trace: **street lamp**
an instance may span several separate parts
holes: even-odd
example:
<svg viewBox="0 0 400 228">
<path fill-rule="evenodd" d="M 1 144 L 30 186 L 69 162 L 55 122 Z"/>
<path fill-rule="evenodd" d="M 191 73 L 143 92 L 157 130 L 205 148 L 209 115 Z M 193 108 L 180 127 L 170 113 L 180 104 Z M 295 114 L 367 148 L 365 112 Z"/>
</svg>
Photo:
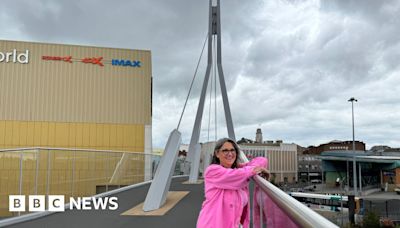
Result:
<svg viewBox="0 0 400 228">
<path fill-rule="evenodd" d="M 357 189 L 356 172 L 356 160 L 355 155 L 356 157 L 355 150 L 355 142 L 354 125 L 354 102 L 358 102 L 356 101 L 358 100 L 353 97 L 352 97 L 347 101 L 352 103 L 352 130 L 353 140 L 352 144 L 353 156 L 353 182 L 354 196 L 358 195 L 357 194 Z"/>
<path fill-rule="evenodd" d="M 308 157 L 306 157 L 307 161 L 308 175 L 307 173 L 308 179 L 308 185 L 312 184 L 310 182 L 310 159 L 311 161 L 310 157 L 306 156 Z"/>
</svg>

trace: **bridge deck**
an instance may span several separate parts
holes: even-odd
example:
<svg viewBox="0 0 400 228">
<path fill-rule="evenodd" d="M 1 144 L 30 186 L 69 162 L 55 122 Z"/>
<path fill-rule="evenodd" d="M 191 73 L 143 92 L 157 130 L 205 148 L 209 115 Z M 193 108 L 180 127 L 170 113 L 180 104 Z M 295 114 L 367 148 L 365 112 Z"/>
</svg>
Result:
<svg viewBox="0 0 400 228">
<path fill-rule="evenodd" d="M 186 177 L 172 179 L 170 191 L 189 191 L 189 194 L 184 197 L 177 205 L 162 216 L 130 216 L 120 215 L 124 212 L 143 202 L 146 196 L 150 184 L 135 188 L 113 195 L 118 197 L 119 208 L 115 211 L 109 210 L 92 210 L 88 211 L 76 210 L 68 210 L 61 213 L 57 213 L 30 221 L 13 225 L 8 227 L 24 228 L 49 227 L 63 227 L 67 228 L 74 227 L 94 227 L 98 228 L 107 227 L 142 227 L 146 228 L 161 227 L 172 227 L 181 228 L 195 227 L 198 215 L 201 208 L 201 204 L 204 198 L 204 184 L 181 184 L 188 178 Z"/>
</svg>

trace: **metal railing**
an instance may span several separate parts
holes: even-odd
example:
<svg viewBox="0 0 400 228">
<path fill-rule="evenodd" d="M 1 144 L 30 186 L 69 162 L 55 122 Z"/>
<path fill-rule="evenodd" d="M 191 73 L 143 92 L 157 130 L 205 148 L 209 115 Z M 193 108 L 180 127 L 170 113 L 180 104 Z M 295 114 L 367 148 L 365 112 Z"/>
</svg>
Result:
<svg viewBox="0 0 400 228">
<path fill-rule="evenodd" d="M 327 228 L 332 227 L 338 227 L 338 226 L 306 206 L 261 177 L 255 175 L 254 180 L 256 185 L 254 194 L 255 200 L 253 207 L 253 213 L 255 213 L 253 224 L 255 228 L 267 226 L 268 227 L 314 227 L 318 228 L 322 227 Z"/>
<path fill-rule="evenodd" d="M 126 186 L 151 180 L 155 171 L 152 167 L 157 165 L 160 156 L 136 152 L 116 151 L 85 149 L 51 148 L 34 147 L 30 148 L 6 149 L 0 150 L 0 217 L 9 217 L 29 213 L 26 209 L 25 212 L 9 212 L 9 195 L 22 195 L 27 197 L 29 195 L 64 195 L 66 200 L 72 197 L 77 197 L 92 196 L 97 194 Z"/>
<path fill-rule="evenodd" d="M 255 184 L 253 210 L 253 227 L 257 228 L 266 227 L 281 227 L 292 228 L 299 227 L 332 228 L 339 227 L 327 219 L 301 203 L 268 181 L 257 175 L 253 177 Z M 239 157 L 242 162 L 248 162 L 247 158 L 241 150 Z"/>
</svg>

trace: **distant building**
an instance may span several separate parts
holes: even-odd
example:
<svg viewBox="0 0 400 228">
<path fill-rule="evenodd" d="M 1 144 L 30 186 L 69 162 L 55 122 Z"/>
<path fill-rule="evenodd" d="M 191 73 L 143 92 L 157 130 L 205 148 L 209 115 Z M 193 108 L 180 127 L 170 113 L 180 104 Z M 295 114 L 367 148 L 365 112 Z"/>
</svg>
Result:
<svg viewBox="0 0 400 228">
<path fill-rule="evenodd" d="M 298 165 L 299 179 L 303 182 L 320 182 L 324 181 L 324 177 L 323 172 L 322 163 L 321 159 L 319 155 L 329 152 L 331 155 L 336 153 L 340 154 L 345 153 L 352 153 L 353 149 L 353 141 L 345 141 L 333 140 L 333 141 L 315 146 L 310 146 L 307 148 L 298 148 L 298 155 L 299 153 L 298 161 Z M 361 141 L 355 141 L 355 149 L 357 153 L 365 153 L 365 143 Z"/>
<path fill-rule="evenodd" d="M 321 182 L 322 184 L 322 176 L 323 178 L 322 172 L 323 172 L 322 168 L 321 159 L 316 155 L 311 155 L 308 154 L 304 155 L 298 155 L 298 173 L 299 181 L 305 183 L 316 183 Z"/>
<path fill-rule="evenodd" d="M 372 148 L 368 151 L 371 153 L 375 155 L 382 155 L 383 153 L 386 149 L 390 149 L 390 147 L 385 145 L 378 145 L 371 147 Z"/>
<path fill-rule="evenodd" d="M 188 144 L 181 144 L 179 148 L 177 161 L 176 164 L 175 170 L 175 174 L 179 174 L 181 175 L 183 174 L 188 175 L 190 171 L 190 165 L 186 160 L 187 155 L 189 146 Z"/>
<path fill-rule="evenodd" d="M 186 151 L 187 152 L 189 148 L 189 144 L 181 144 L 179 148 L 179 151 Z"/>
<path fill-rule="evenodd" d="M 238 144 L 253 143 L 255 142 L 253 140 L 242 137 L 239 141 L 237 141 Z"/>
<path fill-rule="evenodd" d="M 323 152 L 332 151 L 351 151 L 353 150 L 352 141 L 343 141 L 335 140 L 324 144 L 320 144 L 320 145 L 316 147 L 314 146 L 309 146 L 304 152 L 303 150 L 303 154 L 310 154 L 319 155 Z M 355 141 L 355 150 L 358 151 L 365 151 L 365 143 L 361 141 Z"/>
<path fill-rule="evenodd" d="M 370 147 L 372 148 L 368 151 L 371 154 L 381 156 L 400 156 L 400 148 L 392 148 L 388 146 L 384 145 L 377 145 L 377 146 Z"/>
<path fill-rule="evenodd" d="M 214 150 L 216 143 L 215 141 L 210 141 L 212 142 L 201 143 L 201 158 L 200 160 L 199 171 L 202 176 L 204 172 L 211 162 L 213 155 Z"/>
<path fill-rule="evenodd" d="M 356 182 L 358 189 L 361 185 L 362 190 L 366 187 L 374 187 L 383 186 L 389 191 L 394 191 L 395 186 L 400 186 L 400 156 L 378 156 L 369 154 L 362 151 L 357 151 L 354 153 L 350 151 L 332 151 L 328 152 L 323 152 L 320 157 L 322 161 L 323 170 L 327 186 L 338 186 L 337 179 L 342 189 L 348 183 L 350 187 L 353 187 L 353 171 L 352 167 L 354 159 L 356 162 Z"/>
<path fill-rule="evenodd" d="M 321 158 L 325 155 L 329 154 L 341 156 L 344 154 L 353 154 L 353 141 L 345 141 L 333 140 L 333 141 L 315 146 L 310 146 L 303 151 L 303 155 L 299 155 L 299 159 L 298 163 L 299 169 L 299 179 L 303 182 L 326 182 L 334 186 L 335 180 L 339 177 L 341 181 L 346 177 L 345 173 L 340 173 L 340 175 L 336 174 L 336 169 L 330 166 L 324 168 L 324 164 L 326 167 L 327 162 L 323 163 Z M 365 154 L 365 143 L 361 141 L 355 141 L 355 152 L 358 154 Z M 335 170 L 333 173 L 332 169 Z"/>
<path fill-rule="evenodd" d="M 241 149 L 247 157 L 247 158 L 251 159 L 255 157 L 267 157 L 269 162 L 269 169 L 272 175 L 271 181 L 278 183 L 292 183 L 298 181 L 297 164 L 297 151 L 298 145 L 294 144 L 283 143 L 283 140 L 269 141 L 262 141 L 262 136 L 261 129 L 257 129 L 255 142 L 251 140 L 243 138 L 237 142 L 239 143 Z"/>
<path fill-rule="evenodd" d="M 400 156 L 400 148 L 387 148 L 389 149 L 385 149 L 383 153 L 384 156 Z"/>
<path fill-rule="evenodd" d="M 258 143 L 263 143 L 263 139 L 261 130 L 259 127 L 256 131 L 256 135 L 255 142 Z"/>
<path fill-rule="evenodd" d="M 320 154 L 325 179 L 328 186 L 334 186 L 339 184 L 342 188 L 348 185 L 353 188 L 353 161 L 356 161 L 356 183 L 358 188 L 374 186 L 386 186 L 388 191 L 393 191 L 396 186 L 400 185 L 400 148 L 392 148 L 382 145 L 373 146 L 370 150 L 366 151 L 364 142 L 356 141 L 356 150 L 352 152 L 352 141 L 341 142 L 335 141 L 333 143 L 321 144 L 319 150 L 324 149 Z"/>
</svg>

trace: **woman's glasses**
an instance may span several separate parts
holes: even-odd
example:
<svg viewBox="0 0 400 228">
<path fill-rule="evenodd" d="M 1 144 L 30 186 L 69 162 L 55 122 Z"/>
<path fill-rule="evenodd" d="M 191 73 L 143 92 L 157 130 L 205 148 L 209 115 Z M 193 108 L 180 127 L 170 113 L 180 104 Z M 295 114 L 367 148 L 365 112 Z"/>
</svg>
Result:
<svg viewBox="0 0 400 228">
<path fill-rule="evenodd" d="M 219 150 L 225 155 L 228 155 L 229 153 L 236 154 L 236 150 L 234 149 L 221 149 L 223 150 Z"/>
</svg>

